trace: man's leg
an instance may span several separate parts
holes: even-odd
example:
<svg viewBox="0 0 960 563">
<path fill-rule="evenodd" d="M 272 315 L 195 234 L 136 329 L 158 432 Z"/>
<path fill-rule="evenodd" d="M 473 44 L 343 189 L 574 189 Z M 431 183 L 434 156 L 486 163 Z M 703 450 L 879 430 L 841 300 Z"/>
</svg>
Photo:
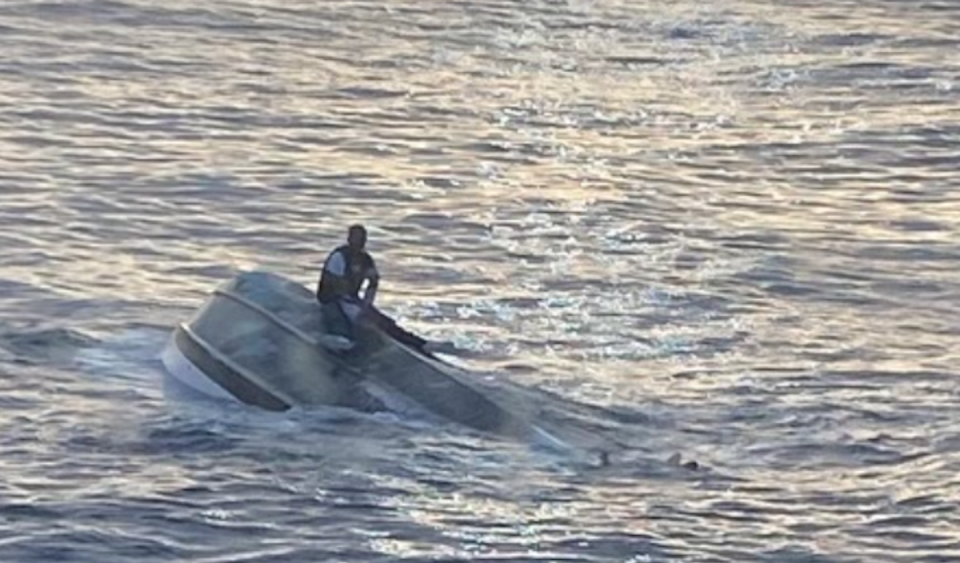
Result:
<svg viewBox="0 0 960 563">
<path fill-rule="evenodd" d="M 402 328 L 391 318 L 373 306 L 371 305 L 365 309 L 365 318 L 367 319 L 387 334 L 398 341 L 419 351 L 424 353 L 424 346 L 428 341 Z"/>
<path fill-rule="evenodd" d="M 338 300 L 334 300 L 325 303 L 321 303 L 321 311 L 323 316 L 324 328 L 328 333 L 344 337 L 352 341 L 356 340 L 353 322 L 349 317 Z"/>
</svg>

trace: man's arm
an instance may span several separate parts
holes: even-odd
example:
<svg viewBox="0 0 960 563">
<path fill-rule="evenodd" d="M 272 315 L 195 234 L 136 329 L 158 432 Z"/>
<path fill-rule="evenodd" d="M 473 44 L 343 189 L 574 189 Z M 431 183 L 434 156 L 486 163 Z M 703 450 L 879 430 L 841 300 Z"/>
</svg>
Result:
<svg viewBox="0 0 960 563">
<path fill-rule="evenodd" d="M 329 282 L 332 288 L 334 295 L 339 297 L 348 294 L 349 288 L 346 276 L 346 261 L 341 252 L 336 252 L 329 257 L 324 267 L 324 272 L 325 280 Z"/>
<path fill-rule="evenodd" d="M 366 274 L 368 284 L 363 297 L 363 301 L 367 306 L 372 305 L 375 299 L 379 283 L 379 275 L 375 263 L 374 264 L 371 257 L 371 265 Z"/>
</svg>

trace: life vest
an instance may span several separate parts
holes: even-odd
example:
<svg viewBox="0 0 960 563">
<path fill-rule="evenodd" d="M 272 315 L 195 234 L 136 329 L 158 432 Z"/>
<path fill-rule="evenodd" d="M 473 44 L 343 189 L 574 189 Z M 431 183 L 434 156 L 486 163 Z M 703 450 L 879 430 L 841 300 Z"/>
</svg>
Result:
<svg viewBox="0 0 960 563">
<path fill-rule="evenodd" d="M 334 250 L 326 259 L 318 284 L 317 297 L 320 302 L 328 302 L 337 297 L 334 292 L 334 288 L 328 279 L 327 267 L 331 259 L 338 253 L 342 256 L 345 264 L 344 276 L 347 281 L 348 295 L 358 298 L 362 284 L 367 275 L 375 266 L 372 257 L 365 251 L 356 254 L 350 251 L 348 246 L 344 245 Z"/>
</svg>

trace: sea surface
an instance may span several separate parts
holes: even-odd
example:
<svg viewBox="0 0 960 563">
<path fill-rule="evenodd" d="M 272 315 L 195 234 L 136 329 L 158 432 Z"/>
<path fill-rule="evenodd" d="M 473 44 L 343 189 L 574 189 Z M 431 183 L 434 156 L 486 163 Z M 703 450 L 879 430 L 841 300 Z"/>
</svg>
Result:
<svg viewBox="0 0 960 563">
<path fill-rule="evenodd" d="M 318 562 L 462 561 L 871 563 L 960 562 L 960 2 L 897 0 L 469 0 L 0 0 L 0 562 Z M 352 222 L 364 222 L 382 275 L 380 305 L 405 325 L 430 337 L 453 339 L 469 353 L 456 360 L 485 384 L 617 447 L 606 466 L 587 451 L 560 452 L 412 415 L 317 408 L 279 414 L 177 394 L 158 359 L 172 328 L 192 314 L 213 288 L 240 270 L 267 269 L 313 287 L 320 263 Z"/>
</svg>

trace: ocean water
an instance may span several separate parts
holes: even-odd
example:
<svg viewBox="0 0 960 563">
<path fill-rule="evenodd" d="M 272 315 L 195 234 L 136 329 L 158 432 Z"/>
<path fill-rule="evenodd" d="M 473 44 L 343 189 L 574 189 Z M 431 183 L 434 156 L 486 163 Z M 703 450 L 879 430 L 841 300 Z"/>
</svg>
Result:
<svg viewBox="0 0 960 563">
<path fill-rule="evenodd" d="M 1 0 L 0 13 L 0 562 L 510 561 L 803 563 L 960 561 L 960 57 L 960 3 L 951 1 L 569 0 L 334 0 Z M 381 305 L 406 325 L 431 337 L 449 337 L 471 352 L 462 362 L 487 384 L 506 388 L 567 424 L 621 445 L 608 465 L 413 416 L 309 408 L 277 415 L 180 395 L 166 381 L 158 357 L 174 324 L 187 318 L 214 287 L 240 269 L 265 268 L 312 286 L 324 255 L 356 220 L 366 223 L 382 274 Z"/>
</svg>

